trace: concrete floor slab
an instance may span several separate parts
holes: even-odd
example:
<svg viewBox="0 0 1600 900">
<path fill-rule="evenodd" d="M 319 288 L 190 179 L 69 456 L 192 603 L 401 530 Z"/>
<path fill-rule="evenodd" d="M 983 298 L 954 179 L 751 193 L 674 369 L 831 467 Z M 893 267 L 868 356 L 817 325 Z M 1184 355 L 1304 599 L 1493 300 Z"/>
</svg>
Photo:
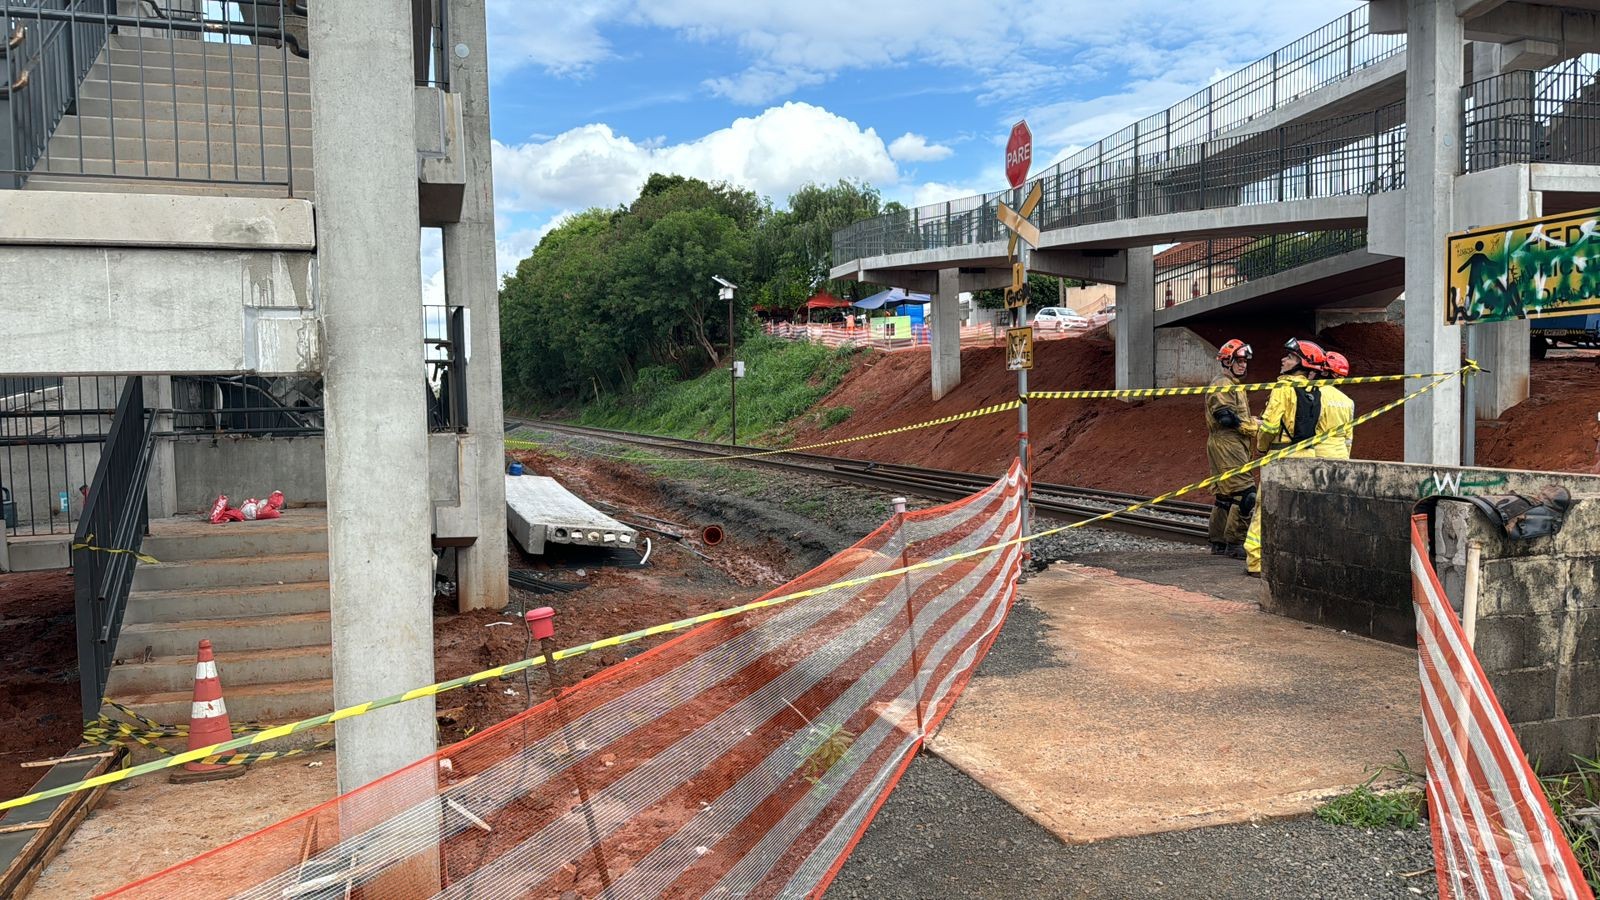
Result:
<svg viewBox="0 0 1600 900">
<path fill-rule="evenodd" d="M 547 543 L 571 544 L 609 548 L 631 548 L 637 546 L 637 531 L 597 510 L 568 490 L 554 478 L 533 475 L 507 476 L 505 480 L 508 530 L 522 547 L 531 554 L 542 554 Z"/>
<path fill-rule="evenodd" d="M 1066 841 L 1075 843 L 1307 813 L 1323 798 L 1363 782 L 1378 766 L 1396 761 L 1396 750 L 1420 765 L 1422 736 L 1415 651 L 1261 613 L 1255 604 L 1231 601 L 1117 575 L 1106 569 L 1060 564 L 1031 578 L 1020 594 L 1042 619 L 1038 632 L 1046 660 L 1040 665 L 976 677 L 928 747 Z"/>
</svg>

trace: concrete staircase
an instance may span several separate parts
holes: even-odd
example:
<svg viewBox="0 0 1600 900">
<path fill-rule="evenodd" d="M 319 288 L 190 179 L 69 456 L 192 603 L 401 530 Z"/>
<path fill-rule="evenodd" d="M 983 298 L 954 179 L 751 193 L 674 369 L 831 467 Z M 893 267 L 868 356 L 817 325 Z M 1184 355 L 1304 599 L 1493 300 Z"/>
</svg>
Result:
<svg viewBox="0 0 1600 900">
<path fill-rule="evenodd" d="M 25 186 L 37 190 L 121 190 L 146 192 L 226 194 L 281 194 L 284 180 L 292 179 L 295 196 L 310 194 L 312 183 L 310 78 L 308 61 L 290 54 L 286 61 L 275 48 L 116 34 L 85 77 L 74 113 L 64 116 Z M 149 182 L 147 178 L 190 179 L 194 184 Z M 105 176 L 86 183 L 81 174 Z"/>
<path fill-rule="evenodd" d="M 201 638 L 212 641 L 231 721 L 283 722 L 331 710 L 332 685 L 326 518 L 324 509 L 287 510 L 279 520 L 212 525 L 195 517 L 154 521 L 142 549 L 161 563 L 138 565 L 107 689 L 109 697 L 165 724 L 187 724 L 192 697 L 195 651 Z"/>
</svg>

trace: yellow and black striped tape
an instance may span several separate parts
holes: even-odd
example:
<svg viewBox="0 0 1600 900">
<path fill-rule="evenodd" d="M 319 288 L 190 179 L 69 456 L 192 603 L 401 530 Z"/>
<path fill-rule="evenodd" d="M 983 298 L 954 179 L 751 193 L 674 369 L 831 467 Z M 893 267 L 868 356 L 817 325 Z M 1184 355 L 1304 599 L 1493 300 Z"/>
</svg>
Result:
<svg viewBox="0 0 1600 900">
<path fill-rule="evenodd" d="M 131 741 L 152 749 L 166 757 L 176 756 L 177 752 L 157 743 L 159 739 L 181 738 L 187 735 L 88 728 L 83 732 L 83 742 L 94 746 L 125 746 Z M 278 751 L 266 751 L 254 753 L 226 752 L 207 756 L 195 761 L 209 765 L 244 765 L 324 751 L 333 748 L 336 743 L 332 740 L 324 740 L 307 747 Z"/>
<path fill-rule="evenodd" d="M 1200 396 L 1237 390 L 1252 391 L 1267 391 L 1290 382 L 1274 381 L 1274 382 L 1231 385 L 1216 385 L 1137 389 L 1051 391 L 1031 391 L 1026 395 L 1028 400 L 1107 399 L 1144 399 L 1180 396 Z M 1467 360 L 1460 372 L 1446 372 L 1329 378 L 1318 378 L 1315 383 L 1319 385 L 1356 385 L 1394 382 L 1415 379 L 1432 379 L 1453 377 L 1458 374 L 1470 374 L 1481 370 L 1474 360 Z"/>
<path fill-rule="evenodd" d="M 662 457 L 652 458 L 629 455 L 623 458 L 639 463 L 700 461 L 707 462 L 747 459 L 781 454 L 796 453 L 884 437 L 1018 409 L 1021 404 L 1021 400 L 1013 400 L 935 419 L 863 435 L 794 447 L 706 457 Z M 536 449 L 544 445 L 536 442 L 505 439 L 505 446 L 511 449 Z"/>
<path fill-rule="evenodd" d="M 671 622 L 557 651 L 552 658 L 563 660 L 797 600 L 935 567 L 1019 545 L 1153 506 L 1249 472 L 1313 446 L 1329 437 L 1340 436 L 1430 391 L 1454 377 L 1477 370 L 1472 364 L 1454 373 L 1446 373 L 1424 387 L 1342 425 L 1301 442 L 1268 453 L 1244 465 L 1150 499 L 1107 511 L 1099 516 L 955 554 Z M 544 665 L 547 659 L 541 655 L 295 722 L 273 727 L 218 744 L 181 753 L 74 783 L 0 802 L 0 811 L 199 761 L 219 760 L 228 752 L 252 746 L 423 697 L 433 696 Z M 262 758 L 277 758 L 296 751 L 273 754 L 256 754 Z"/>
<path fill-rule="evenodd" d="M 128 549 L 110 548 L 101 547 L 94 544 L 94 534 L 87 534 L 83 542 L 75 542 L 70 545 L 71 550 L 83 550 L 103 553 L 111 555 L 122 554 L 131 554 L 140 562 L 150 564 L 159 564 L 159 560 L 151 556 Z"/>
</svg>

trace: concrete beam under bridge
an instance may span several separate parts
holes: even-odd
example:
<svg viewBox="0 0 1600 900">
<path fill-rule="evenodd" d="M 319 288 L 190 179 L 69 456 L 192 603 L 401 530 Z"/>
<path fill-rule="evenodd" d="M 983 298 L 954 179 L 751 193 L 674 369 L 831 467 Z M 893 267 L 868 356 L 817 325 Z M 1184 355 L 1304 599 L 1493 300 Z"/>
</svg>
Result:
<svg viewBox="0 0 1600 900">
<path fill-rule="evenodd" d="M 951 273 L 956 280 L 954 289 L 956 293 L 1000 288 L 1010 285 L 1012 276 L 1010 268 L 984 268 L 980 269 L 958 268 L 947 268 L 936 270 L 864 270 L 856 280 L 866 283 L 900 288 L 910 292 L 934 294 L 946 289 L 943 280 L 947 277 L 945 273 Z"/>
</svg>

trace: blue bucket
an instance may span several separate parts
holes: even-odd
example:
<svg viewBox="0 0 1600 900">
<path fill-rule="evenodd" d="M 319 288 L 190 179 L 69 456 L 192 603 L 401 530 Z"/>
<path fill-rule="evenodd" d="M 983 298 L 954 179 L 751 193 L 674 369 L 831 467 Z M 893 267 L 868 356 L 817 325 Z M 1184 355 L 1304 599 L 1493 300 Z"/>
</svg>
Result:
<svg viewBox="0 0 1600 900">
<path fill-rule="evenodd" d="M 524 470 L 523 465 L 519 462 L 512 462 L 508 469 L 508 474 L 512 476 L 521 476 Z"/>
</svg>

